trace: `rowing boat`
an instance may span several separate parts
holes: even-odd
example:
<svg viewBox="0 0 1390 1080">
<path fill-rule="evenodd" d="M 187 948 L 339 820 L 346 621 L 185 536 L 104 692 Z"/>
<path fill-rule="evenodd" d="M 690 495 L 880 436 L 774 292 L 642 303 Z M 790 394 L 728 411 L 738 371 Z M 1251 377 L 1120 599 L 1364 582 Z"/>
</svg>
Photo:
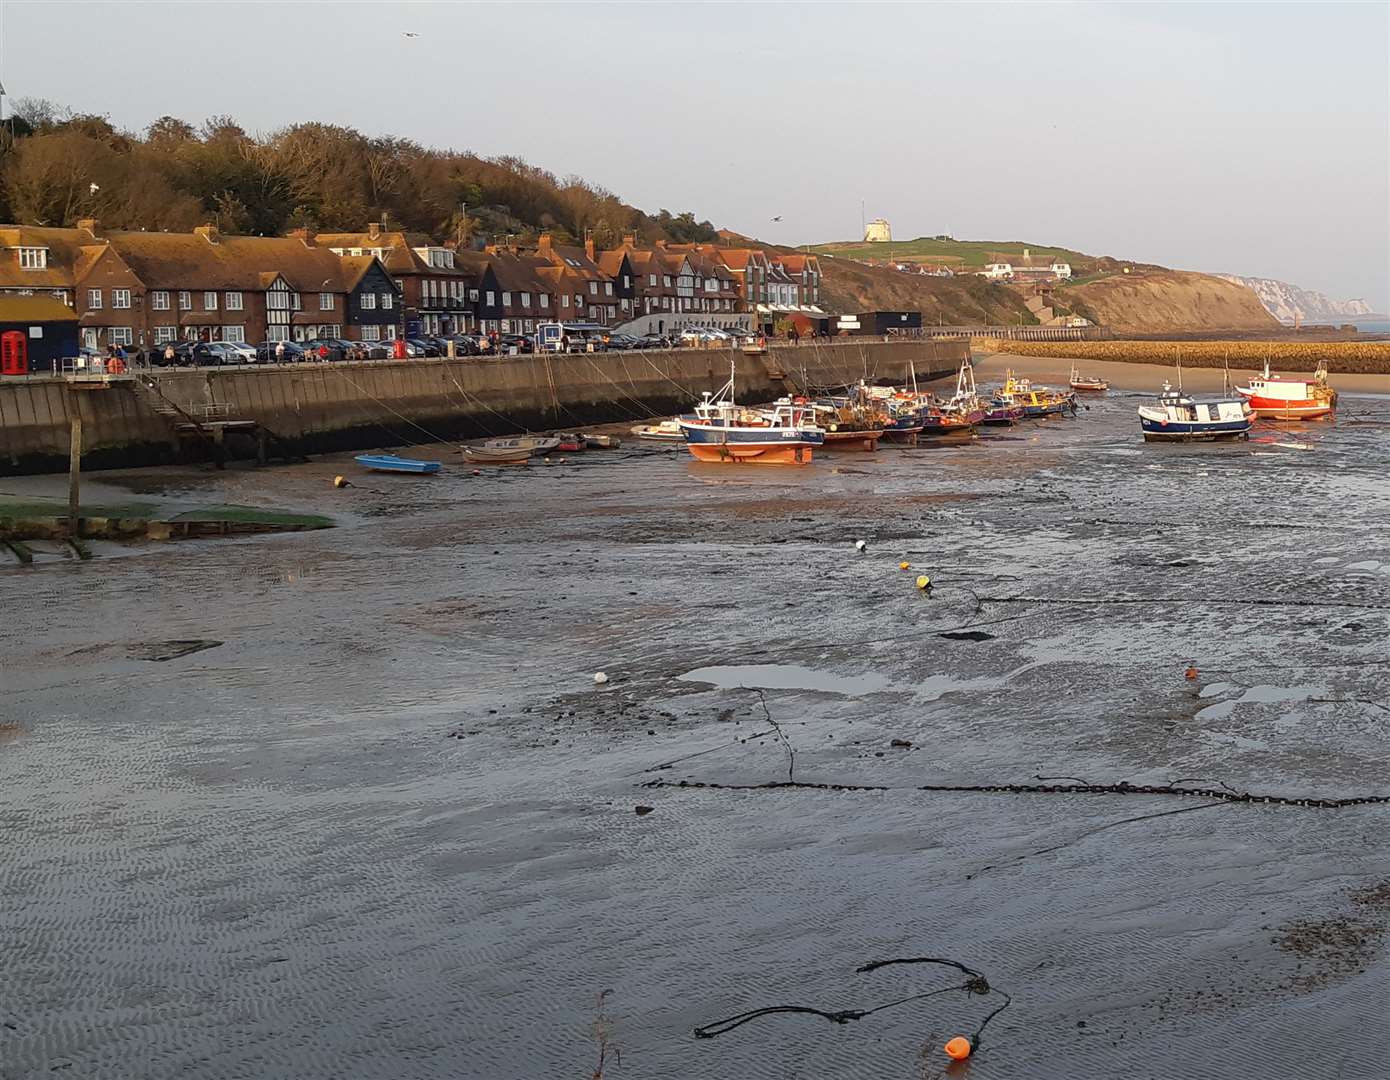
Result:
<svg viewBox="0 0 1390 1080">
<path fill-rule="evenodd" d="M 531 455 L 531 451 L 525 447 L 510 448 L 500 447 L 489 447 L 485 445 L 462 447 L 461 452 L 466 462 L 477 464 L 500 464 L 525 463 Z"/>
<path fill-rule="evenodd" d="M 404 458 L 393 455 L 364 454 L 355 456 L 355 462 L 372 471 L 415 474 L 432 474 L 438 472 L 442 466 L 439 462 Z"/>
</svg>

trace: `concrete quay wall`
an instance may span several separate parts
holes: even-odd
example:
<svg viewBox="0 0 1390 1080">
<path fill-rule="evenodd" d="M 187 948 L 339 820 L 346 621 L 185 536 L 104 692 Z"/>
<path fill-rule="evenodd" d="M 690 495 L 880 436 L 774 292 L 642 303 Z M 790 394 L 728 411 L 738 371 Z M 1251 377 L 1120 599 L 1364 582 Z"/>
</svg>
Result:
<svg viewBox="0 0 1390 1080">
<path fill-rule="evenodd" d="M 848 341 L 772 348 L 765 356 L 697 349 L 583 354 L 157 370 L 150 373 L 158 394 L 133 381 L 115 382 L 103 389 L 76 389 L 59 377 L 0 380 L 0 475 L 66 469 L 71 416 L 83 419 L 84 469 L 166 463 L 207 451 L 206 439 L 175 431 L 189 417 L 211 426 L 220 420 L 253 420 L 284 445 L 305 452 L 365 448 L 630 420 L 636 422 L 686 409 L 705 390 L 715 391 L 727 380 L 732 357 L 738 397 L 749 402 L 767 401 L 787 391 L 782 374 L 796 387 L 842 385 L 861 379 L 903 381 L 913 368 L 921 381 L 952 374 L 967 354 L 966 342 L 912 341 L 860 344 Z M 255 441 L 228 434 L 225 448 L 230 457 L 255 454 Z"/>
</svg>

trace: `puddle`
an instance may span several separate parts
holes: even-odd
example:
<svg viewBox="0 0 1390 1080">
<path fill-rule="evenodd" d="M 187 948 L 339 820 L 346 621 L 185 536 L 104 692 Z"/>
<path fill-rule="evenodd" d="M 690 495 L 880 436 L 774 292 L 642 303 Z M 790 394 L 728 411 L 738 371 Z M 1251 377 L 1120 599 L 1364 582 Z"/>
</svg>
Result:
<svg viewBox="0 0 1390 1080">
<path fill-rule="evenodd" d="M 842 676 L 798 665 L 769 665 L 733 665 L 713 666 L 696 669 L 678 677 L 682 681 L 707 683 L 722 689 L 749 688 L 808 690 L 854 696 L 885 691 L 896 688 L 885 675 L 869 674 L 857 676 Z"/>
<path fill-rule="evenodd" d="M 1328 695 L 1327 687 L 1313 686 L 1279 687 L 1264 685 L 1248 688 L 1240 697 L 1214 704 L 1200 710 L 1196 715 L 1197 720 L 1210 720 L 1223 719 L 1230 716 L 1238 705 L 1249 703 L 1277 703 L 1305 701 L 1313 697 Z"/>
</svg>

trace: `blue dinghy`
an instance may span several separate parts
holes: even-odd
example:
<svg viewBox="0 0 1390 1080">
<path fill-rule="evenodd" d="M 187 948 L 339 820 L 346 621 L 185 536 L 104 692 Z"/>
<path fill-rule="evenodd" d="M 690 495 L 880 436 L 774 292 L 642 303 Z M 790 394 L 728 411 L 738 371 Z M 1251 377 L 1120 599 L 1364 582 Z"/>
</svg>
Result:
<svg viewBox="0 0 1390 1080">
<path fill-rule="evenodd" d="M 438 472 L 442 465 L 438 462 L 404 458 L 392 455 L 363 454 L 355 457 L 356 462 L 369 470 L 387 472 L 421 474 L 432 474 Z"/>
</svg>

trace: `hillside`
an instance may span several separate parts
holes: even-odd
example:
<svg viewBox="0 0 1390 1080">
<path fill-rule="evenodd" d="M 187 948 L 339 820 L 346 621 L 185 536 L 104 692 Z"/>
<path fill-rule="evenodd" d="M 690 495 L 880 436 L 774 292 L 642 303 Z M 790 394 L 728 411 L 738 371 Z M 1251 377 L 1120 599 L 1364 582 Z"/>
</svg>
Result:
<svg viewBox="0 0 1390 1080">
<path fill-rule="evenodd" d="M 821 258 L 823 275 L 822 306 L 835 313 L 887 310 L 922 311 L 924 324 L 962 325 L 983 323 L 991 325 L 1032 324 L 1037 321 L 1025 305 L 1022 293 L 975 275 L 936 277 L 902 273 L 886 267 L 871 266 L 841 258 Z"/>
<path fill-rule="evenodd" d="M 1186 271 L 1156 270 L 1139 273 L 1107 276 L 1056 290 L 1063 303 L 1076 304 L 1100 324 L 1121 333 L 1157 333 L 1178 330 L 1277 330 L 1281 325 L 1262 305 L 1259 298 L 1249 287 L 1218 277 Z"/>
<path fill-rule="evenodd" d="M 942 237 L 920 237 L 912 240 L 873 243 L 837 242 L 814 245 L 808 249 L 820 255 L 878 263 L 906 263 L 945 267 L 954 270 L 979 270 L 998 257 L 1008 261 L 1019 261 L 1026 255 L 1036 264 L 1064 261 L 1070 264 L 1077 277 L 1120 270 L 1124 266 L 1158 269 L 1154 267 L 1103 256 L 1090 255 L 1069 249 L 1020 241 L 965 241 Z"/>
</svg>

